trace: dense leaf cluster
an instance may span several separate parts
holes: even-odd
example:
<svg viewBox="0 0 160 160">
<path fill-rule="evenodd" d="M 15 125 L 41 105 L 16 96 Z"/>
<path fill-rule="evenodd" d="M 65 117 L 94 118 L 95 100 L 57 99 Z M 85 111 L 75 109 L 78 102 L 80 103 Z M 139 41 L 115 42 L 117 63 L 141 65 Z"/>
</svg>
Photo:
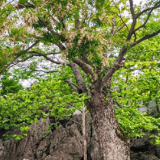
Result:
<svg viewBox="0 0 160 160">
<path fill-rule="evenodd" d="M 84 101 L 88 97 L 84 95 L 79 95 L 71 90 L 68 84 L 64 82 L 63 76 L 54 75 L 54 77 L 50 76 L 45 80 L 42 79 L 39 83 L 35 84 L 32 85 L 31 88 L 23 90 L 19 90 L 19 92 L 15 93 L 11 93 L 7 94 L 7 98 L 5 98 L 1 96 L 0 99 L 0 128 L 3 129 L 12 131 L 12 133 L 17 133 L 13 135 L 10 135 L 10 137 L 15 138 L 19 138 L 19 133 L 23 132 L 23 135 L 26 135 L 30 125 L 34 122 L 38 122 L 39 119 L 42 118 L 45 120 L 47 117 L 51 117 L 56 118 L 57 122 L 62 119 L 69 118 L 77 109 L 81 109 Z M 13 91 L 16 92 L 16 89 Z"/>
</svg>

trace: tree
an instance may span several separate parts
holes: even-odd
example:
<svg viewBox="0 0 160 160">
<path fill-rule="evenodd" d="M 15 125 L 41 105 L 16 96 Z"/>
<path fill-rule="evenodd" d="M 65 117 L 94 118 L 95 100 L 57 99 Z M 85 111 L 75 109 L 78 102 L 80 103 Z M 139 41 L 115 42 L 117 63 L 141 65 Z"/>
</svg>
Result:
<svg viewBox="0 0 160 160">
<path fill-rule="evenodd" d="M 99 141 L 101 148 L 102 156 L 104 160 L 121 159 L 119 160 L 129 159 L 129 148 L 126 140 L 117 122 L 114 111 L 113 95 L 112 93 L 111 84 L 114 74 L 122 68 L 127 61 L 133 60 L 140 61 L 142 56 L 145 60 L 145 54 L 146 50 L 138 50 L 144 41 L 152 40 L 156 35 L 159 40 L 160 27 L 159 20 L 159 14 L 160 0 L 150 0 L 143 5 L 141 3 L 138 5 L 132 0 L 127 1 L 123 0 L 114 1 L 116 0 L 90 1 L 74 0 L 70 1 L 66 0 L 34 1 L 36 0 L 24 1 L 20 0 L 19 3 L 13 2 L 13 4 L 2 3 L 0 11 L 3 16 L 0 25 L 2 26 L 1 33 L 1 40 L 0 71 L 1 73 L 12 65 L 26 61 L 34 57 L 41 57 L 55 64 L 68 66 L 73 70 L 74 77 L 68 81 L 71 88 L 79 94 L 87 94 L 90 98 L 85 103 L 92 117 L 94 125 Z M 73 83 L 75 77 L 76 84 Z M 117 77 L 114 77 L 115 82 Z"/>
</svg>

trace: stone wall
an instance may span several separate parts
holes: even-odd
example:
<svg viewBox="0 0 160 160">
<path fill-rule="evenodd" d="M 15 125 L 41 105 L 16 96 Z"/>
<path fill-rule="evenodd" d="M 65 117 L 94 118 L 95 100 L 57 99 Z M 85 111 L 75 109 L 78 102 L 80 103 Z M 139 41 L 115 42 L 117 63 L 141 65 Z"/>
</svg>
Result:
<svg viewBox="0 0 160 160">
<path fill-rule="evenodd" d="M 70 120 L 65 122 L 60 125 L 58 129 L 54 130 L 50 133 L 44 134 L 46 130 L 50 123 L 49 119 L 45 122 L 40 121 L 36 124 L 32 124 L 30 129 L 28 133 L 28 136 L 19 141 L 10 140 L 3 142 L 0 139 L 0 160 L 83 160 L 83 143 L 82 132 L 81 123 L 82 125 L 81 115 L 77 115 L 75 114 Z M 142 139 L 133 139 L 131 143 L 131 160 L 160 160 L 158 157 L 160 157 L 160 148 L 154 146 L 149 143 L 149 139 L 147 137 Z M 87 134 L 88 156 L 88 160 L 101 160 L 100 155 L 99 149 L 99 145 L 97 139 L 92 123 L 90 116 L 87 116 L 86 121 Z"/>
<path fill-rule="evenodd" d="M 57 129 L 52 132 L 45 135 L 42 131 L 46 131 L 47 127 L 49 124 L 49 119 L 44 123 L 43 121 L 43 124 L 40 120 L 38 124 L 32 124 L 31 128 L 28 133 L 28 136 L 23 139 L 19 141 L 9 140 L 4 142 L 0 141 L 0 160 L 55 160 L 79 160 L 83 159 L 83 147 L 82 134 L 81 123 L 82 125 L 81 119 L 81 115 L 74 115 L 68 122 L 63 125 L 63 124 Z M 87 133 L 88 153 L 88 160 L 98 160 L 100 159 L 99 155 L 99 147 L 96 136 L 94 133 L 93 128 L 91 124 L 91 120 L 89 116 L 88 115 L 86 122 Z"/>
</svg>

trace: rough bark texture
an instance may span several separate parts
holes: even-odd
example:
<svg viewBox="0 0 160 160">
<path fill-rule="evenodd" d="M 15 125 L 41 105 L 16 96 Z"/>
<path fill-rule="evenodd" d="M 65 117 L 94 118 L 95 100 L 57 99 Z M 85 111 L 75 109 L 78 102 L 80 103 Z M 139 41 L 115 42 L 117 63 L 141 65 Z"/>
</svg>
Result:
<svg viewBox="0 0 160 160">
<path fill-rule="evenodd" d="M 93 96 L 89 105 L 89 109 L 94 123 L 95 130 L 99 140 L 100 144 L 101 151 L 101 155 L 103 160 L 129 160 L 130 158 L 129 149 L 129 145 L 127 142 L 127 140 L 125 140 L 121 131 L 119 128 L 115 115 L 113 106 L 113 102 L 111 97 L 108 93 L 107 98 L 107 100 L 104 95 L 96 92 L 95 93 L 94 91 Z"/>
</svg>

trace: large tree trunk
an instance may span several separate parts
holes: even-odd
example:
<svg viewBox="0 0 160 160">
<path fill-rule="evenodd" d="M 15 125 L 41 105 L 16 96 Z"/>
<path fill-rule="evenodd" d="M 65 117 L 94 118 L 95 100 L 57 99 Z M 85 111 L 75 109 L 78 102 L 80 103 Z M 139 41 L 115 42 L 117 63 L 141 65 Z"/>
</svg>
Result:
<svg viewBox="0 0 160 160">
<path fill-rule="evenodd" d="M 129 145 L 123 136 L 123 134 L 121 130 L 119 128 L 115 115 L 114 111 L 112 98 L 110 94 L 108 94 L 106 98 L 106 96 L 104 96 L 104 94 L 97 92 L 93 91 L 95 92 L 92 95 L 92 97 L 88 105 L 88 108 L 91 114 L 96 132 L 98 137 L 101 148 L 102 160 L 129 160 L 130 158 Z"/>
</svg>

